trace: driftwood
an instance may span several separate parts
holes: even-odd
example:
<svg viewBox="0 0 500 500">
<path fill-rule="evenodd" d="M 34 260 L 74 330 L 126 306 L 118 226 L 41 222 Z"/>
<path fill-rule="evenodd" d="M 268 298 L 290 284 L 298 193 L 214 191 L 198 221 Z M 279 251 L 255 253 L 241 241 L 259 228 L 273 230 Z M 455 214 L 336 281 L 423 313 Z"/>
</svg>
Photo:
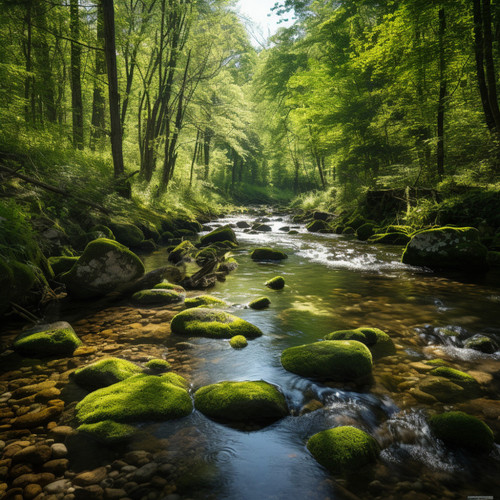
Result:
<svg viewBox="0 0 500 500">
<path fill-rule="evenodd" d="M 189 277 L 182 280 L 180 284 L 187 289 L 205 289 L 215 285 L 217 278 L 215 271 L 217 268 L 219 263 L 219 259 L 215 258 L 209 261 L 198 271 Z"/>
</svg>

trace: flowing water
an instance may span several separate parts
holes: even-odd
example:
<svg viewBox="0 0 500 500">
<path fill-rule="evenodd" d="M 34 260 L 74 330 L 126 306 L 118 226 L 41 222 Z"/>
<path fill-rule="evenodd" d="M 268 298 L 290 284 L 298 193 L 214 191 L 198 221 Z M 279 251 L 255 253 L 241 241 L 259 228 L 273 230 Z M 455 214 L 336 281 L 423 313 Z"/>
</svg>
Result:
<svg viewBox="0 0 500 500">
<path fill-rule="evenodd" d="M 212 421 L 197 412 L 179 422 L 156 425 L 154 432 L 159 438 L 174 439 L 182 428 L 192 439 L 177 439 L 175 443 L 180 457 L 191 454 L 193 441 L 199 445 L 183 488 L 191 498 L 250 499 L 352 498 L 352 492 L 360 498 L 464 498 L 468 495 L 492 495 L 500 493 L 500 455 L 498 447 L 487 457 L 472 456 L 462 451 L 448 449 L 431 435 L 426 421 L 431 411 L 461 408 L 486 420 L 498 432 L 499 353 L 489 355 L 463 348 L 464 339 L 478 333 L 500 336 L 500 289 L 496 277 L 469 277 L 467 282 L 400 264 L 401 248 L 371 245 L 341 236 L 308 233 L 303 226 L 296 227 L 298 234 L 289 236 L 281 227 L 294 225 L 284 215 L 265 222 L 274 230 L 254 234 L 235 228 L 240 247 L 233 252 L 240 267 L 209 292 L 231 304 L 228 311 L 258 326 L 265 334 L 241 350 L 233 350 L 227 341 L 197 338 L 188 340 L 196 346 L 189 353 L 197 360 L 190 375 L 193 388 L 225 380 L 265 380 L 280 387 L 286 396 L 292 415 L 262 429 L 235 429 Z M 280 362 L 280 353 L 287 347 L 318 341 L 328 332 L 361 326 L 378 327 L 389 333 L 396 343 L 397 355 L 377 361 L 374 366 L 374 383 L 360 392 L 349 386 L 327 386 L 284 371 Z M 354 477 L 334 478 L 315 461 L 304 446 L 311 434 L 339 425 L 354 425 L 374 435 L 383 448 L 376 467 Z M 450 365 L 473 374 L 484 384 L 485 396 L 471 405 L 428 405 L 419 403 L 404 390 L 415 386 L 422 376 L 416 369 L 419 361 L 438 357 L 446 359 Z M 290 257 L 278 263 L 256 263 L 249 258 L 249 251 L 256 246 L 268 246 L 285 251 Z M 257 312 L 245 305 L 263 294 L 271 299 L 271 307 Z M 278 274 L 286 279 L 286 287 L 280 291 L 269 290 L 263 284 Z M 165 252 L 159 251 L 146 259 L 147 268 L 152 269 L 165 262 Z M 213 226 L 245 220 L 251 222 L 250 217 L 238 216 L 217 221 Z M 311 412 L 301 411 L 312 405 L 318 410 Z"/>
</svg>

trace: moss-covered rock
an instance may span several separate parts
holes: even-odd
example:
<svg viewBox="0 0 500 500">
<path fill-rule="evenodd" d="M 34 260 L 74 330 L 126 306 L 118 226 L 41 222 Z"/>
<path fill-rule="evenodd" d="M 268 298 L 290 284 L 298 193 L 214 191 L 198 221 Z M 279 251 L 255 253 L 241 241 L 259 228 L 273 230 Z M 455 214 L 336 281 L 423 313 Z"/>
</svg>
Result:
<svg viewBox="0 0 500 500">
<path fill-rule="evenodd" d="M 246 347 L 248 344 L 247 339 L 242 335 L 236 335 L 230 339 L 230 346 L 235 349 L 240 349 Z"/>
<path fill-rule="evenodd" d="M 201 237 L 200 240 L 201 244 L 204 246 L 217 242 L 230 241 L 237 244 L 236 236 L 232 228 L 228 225 L 216 229 L 213 231 Z"/>
<path fill-rule="evenodd" d="M 206 416 L 218 420 L 240 422 L 258 422 L 267 423 L 277 420 L 289 414 L 285 398 L 278 388 L 264 381 L 254 381 L 234 382 L 226 381 L 200 388 L 194 395 L 195 408 Z"/>
<path fill-rule="evenodd" d="M 320 432 L 312 436 L 307 443 L 307 448 L 318 462 L 326 468 L 335 473 L 357 473 L 359 468 L 375 462 L 379 452 L 379 447 L 375 439 L 363 431 L 351 426 L 342 426 Z"/>
<path fill-rule="evenodd" d="M 328 223 L 327 222 L 323 220 L 318 219 L 312 221 L 308 224 L 306 225 L 306 229 L 310 232 L 318 232 L 321 230 L 329 230 L 331 229 Z"/>
<path fill-rule="evenodd" d="M 105 238 L 109 239 L 114 240 L 116 239 L 113 232 L 112 231 L 108 226 L 101 224 L 99 224 L 92 227 L 89 232 L 97 235 L 98 234 L 95 239 L 100 238 Z"/>
<path fill-rule="evenodd" d="M 477 386 L 470 386 L 457 379 L 453 379 L 440 376 L 427 376 L 417 385 L 416 392 L 411 392 L 417 400 L 427 403 L 431 401 L 428 397 L 430 395 L 434 400 L 443 403 L 453 403 L 467 400 L 479 396 L 479 391 Z"/>
<path fill-rule="evenodd" d="M 150 359 L 145 365 L 145 366 L 150 372 L 155 373 L 164 373 L 170 370 L 171 369 L 171 365 L 168 361 L 161 359 Z"/>
<path fill-rule="evenodd" d="M 484 335 L 478 334 L 466 340 L 464 344 L 464 348 L 472 349 L 483 353 L 490 354 L 494 353 L 498 350 L 498 346 L 496 342 L 492 339 Z"/>
<path fill-rule="evenodd" d="M 161 234 L 160 241 L 161 243 L 166 244 L 168 243 L 175 238 L 174 234 L 173 233 L 169 231 L 166 231 Z"/>
<path fill-rule="evenodd" d="M 217 269 L 218 272 L 221 272 L 227 274 L 233 271 L 238 268 L 238 263 L 234 258 L 230 257 L 229 258 L 224 261 L 224 262 L 220 263 Z"/>
<path fill-rule="evenodd" d="M 344 227 L 343 231 L 342 229 L 342 234 L 345 235 L 350 235 L 355 234 L 356 230 L 352 227 L 350 226 L 346 226 L 348 227 Z"/>
<path fill-rule="evenodd" d="M 279 260 L 283 260 L 288 258 L 287 254 L 281 251 L 263 247 L 261 248 L 257 248 L 252 251 L 250 255 L 253 260 L 258 261 Z"/>
<path fill-rule="evenodd" d="M 292 372 L 305 377 L 324 379 L 336 381 L 362 381 L 371 375 L 372 365 L 372 356 L 368 348 L 360 342 L 352 340 L 327 340 L 323 341 L 289 348 L 284 350 L 281 355 L 281 363 L 285 369 Z"/>
<path fill-rule="evenodd" d="M 72 375 L 73 380 L 79 385 L 91 391 L 114 384 L 142 372 L 141 368 L 130 361 L 113 357 L 102 359 L 96 362 L 76 370 Z"/>
<path fill-rule="evenodd" d="M 279 290 L 283 289 L 285 285 L 285 281 L 283 277 L 282 276 L 278 276 L 268 280 L 264 285 L 274 290 Z"/>
<path fill-rule="evenodd" d="M 133 224 L 129 223 L 110 223 L 110 227 L 117 241 L 122 244 L 128 247 L 133 247 L 137 246 L 145 239 L 142 231 L 138 227 Z"/>
<path fill-rule="evenodd" d="M 106 420 L 95 423 L 81 425 L 76 429 L 80 432 L 101 443 L 108 445 L 119 444 L 127 441 L 131 439 L 137 431 L 136 428 L 130 425 L 116 422 L 109 420 Z"/>
<path fill-rule="evenodd" d="M 57 322 L 52 324 L 40 325 L 20 334 L 15 340 L 13 346 L 15 351 L 24 356 L 37 358 L 57 356 L 70 356 L 82 343 L 69 323 L 63 322 Z"/>
<path fill-rule="evenodd" d="M 404 233 L 392 232 L 394 233 L 378 233 L 373 235 L 368 238 L 369 243 L 379 244 L 406 245 L 410 240 L 410 236 Z"/>
<path fill-rule="evenodd" d="M 375 234 L 376 230 L 376 225 L 373 223 L 366 223 L 362 225 L 356 230 L 356 235 L 358 240 L 362 241 L 366 241 L 370 237 Z"/>
<path fill-rule="evenodd" d="M 267 308 L 270 304 L 271 302 L 269 298 L 264 296 L 257 298 L 252 301 L 249 303 L 249 307 L 253 309 L 259 310 Z"/>
<path fill-rule="evenodd" d="M 197 307 L 183 311 L 175 316 L 172 320 L 171 325 L 172 333 L 193 336 L 199 336 L 213 338 L 231 338 L 236 335 L 242 335 L 248 338 L 253 338 L 263 335 L 259 328 L 244 320 L 221 310 L 208 308 Z"/>
<path fill-rule="evenodd" d="M 261 232 L 270 232 L 272 231 L 272 227 L 266 224 L 260 223 L 256 223 L 252 226 L 252 230 L 254 231 Z"/>
<path fill-rule="evenodd" d="M 492 450 L 494 442 L 494 436 L 492 430 L 482 421 L 472 416 L 460 411 L 452 411 L 436 415 L 430 418 L 429 423 L 434 434 L 448 445 L 465 448 L 470 450 L 488 453 Z"/>
<path fill-rule="evenodd" d="M 442 227 L 418 232 L 413 236 L 403 252 L 402 262 L 411 265 L 428 267 L 432 269 L 455 269 L 466 271 L 487 269 L 487 249 L 480 242 L 478 229 L 470 227 Z"/>
<path fill-rule="evenodd" d="M 466 373 L 456 369 L 450 367 L 444 366 L 440 366 L 430 371 L 429 374 L 438 377 L 443 377 L 448 379 L 459 385 L 465 389 L 473 394 L 479 392 L 479 385 L 477 381 L 470 375 Z"/>
<path fill-rule="evenodd" d="M 195 262 L 201 267 L 202 267 L 209 262 L 214 261 L 218 256 L 218 252 L 217 248 L 211 247 L 206 247 L 198 251 L 195 255 Z"/>
<path fill-rule="evenodd" d="M 207 308 L 227 307 L 228 305 L 226 302 L 218 298 L 208 295 L 202 295 L 190 298 L 185 300 L 185 304 L 186 308 L 204 307 Z"/>
<path fill-rule="evenodd" d="M 392 339 L 383 331 L 377 328 L 363 327 L 351 330 L 342 330 L 330 333 L 325 336 L 325 340 L 355 340 L 361 342 L 367 346 L 370 350 L 374 359 L 378 359 L 385 356 L 389 356 L 395 354 L 396 350 Z"/>
<path fill-rule="evenodd" d="M 58 276 L 69 271 L 78 260 L 78 257 L 66 256 L 54 256 L 49 258 L 48 260 L 54 272 L 55 276 Z"/>
<path fill-rule="evenodd" d="M 185 296 L 184 293 L 180 293 L 172 289 L 167 289 L 153 288 L 155 289 L 142 290 L 137 292 L 132 295 L 133 302 L 138 305 L 151 306 L 158 306 L 181 302 L 183 301 Z"/>
<path fill-rule="evenodd" d="M 178 292 L 176 293 L 184 294 L 187 292 L 186 291 L 182 286 L 175 284 L 170 283 L 166 281 L 157 284 L 152 288 L 155 289 L 172 290 Z"/>
<path fill-rule="evenodd" d="M 187 257 L 192 253 L 196 251 L 196 249 L 192 243 L 188 240 L 184 240 L 179 244 L 169 253 L 168 260 L 173 263 L 178 263 Z"/>
<path fill-rule="evenodd" d="M 117 422 L 129 422 L 151 420 L 165 420 L 183 417 L 189 415 L 192 410 L 192 402 L 187 389 L 187 380 L 174 373 L 167 373 L 159 376 L 142 374 L 135 375 L 117 383 L 90 393 L 81 401 L 76 406 L 78 420 L 82 423 L 86 424 L 109 420 Z"/>
<path fill-rule="evenodd" d="M 88 244 L 84 252 L 69 272 L 62 274 L 60 278 L 67 288 L 70 294 L 76 297 L 85 298 L 104 295 L 141 277 L 144 273 L 144 266 L 141 260 L 127 248 L 119 243 L 105 238 L 101 238 Z"/>
</svg>

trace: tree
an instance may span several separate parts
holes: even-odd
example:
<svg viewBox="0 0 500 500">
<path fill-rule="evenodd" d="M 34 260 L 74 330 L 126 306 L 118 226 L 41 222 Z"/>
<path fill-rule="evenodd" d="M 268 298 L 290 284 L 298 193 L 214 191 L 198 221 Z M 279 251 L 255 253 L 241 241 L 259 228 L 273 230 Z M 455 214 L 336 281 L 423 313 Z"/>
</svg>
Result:
<svg viewBox="0 0 500 500">
<path fill-rule="evenodd" d="M 70 35 L 73 41 L 71 43 L 71 85 L 72 107 L 73 141 L 74 146 L 79 149 L 83 149 L 84 136 L 83 135 L 83 107 L 81 81 L 81 47 L 78 43 L 80 36 L 80 25 L 79 4 L 79 0 L 70 0 L 70 20 L 71 30 Z"/>
</svg>

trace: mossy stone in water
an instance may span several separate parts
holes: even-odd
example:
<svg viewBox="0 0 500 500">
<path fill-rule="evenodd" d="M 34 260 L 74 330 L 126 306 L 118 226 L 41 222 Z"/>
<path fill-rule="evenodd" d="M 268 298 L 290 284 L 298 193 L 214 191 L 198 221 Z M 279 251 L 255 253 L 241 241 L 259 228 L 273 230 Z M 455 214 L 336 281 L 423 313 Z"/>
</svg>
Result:
<svg viewBox="0 0 500 500">
<path fill-rule="evenodd" d="M 153 289 L 157 289 L 172 290 L 185 295 L 186 291 L 182 286 L 174 284 L 167 282 L 163 282 L 156 284 L 153 288 Z"/>
<path fill-rule="evenodd" d="M 163 373 L 168 371 L 171 369 L 171 365 L 168 361 L 161 359 L 151 359 L 153 360 L 149 360 L 146 364 L 145 367 L 152 372 L 157 373 Z"/>
<path fill-rule="evenodd" d="M 498 345 L 489 337 L 482 335 L 476 335 L 466 340 L 464 344 L 464 348 L 472 349 L 483 353 L 490 354 L 495 353 L 498 349 Z"/>
<path fill-rule="evenodd" d="M 132 295 L 132 299 L 136 304 L 141 305 L 149 305 L 153 306 L 166 305 L 174 303 L 182 302 L 185 295 L 174 290 L 162 289 L 154 288 L 156 289 L 142 290 L 137 292 Z"/>
<path fill-rule="evenodd" d="M 213 338 L 231 338 L 236 335 L 242 335 L 247 338 L 254 338 L 262 335 L 260 329 L 248 322 L 229 313 L 216 309 L 197 307 L 183 311 L 175 316 L 172 320 L 171 325 L 172 333 L 193 336 L 199 336 Z"/>
<path fill-rule="evenodd" d="M 302 376 L 337 381 L 359 381 L 369 376 L 372 369 L 372 356 L 369 350 L 363 343 L 353 340 L 326 340 L 319 342 L 293 347 L 283 350 L 281 357 L 281 363 L 285 369 Z"/>
<path fill-rule="evenodd" d="M 357 239 L 361 241 L 365 241 L 374 234 L 376 229 L 376 225 L 372 223 L 365 223 L 358 228 L 356 232 Z"/>
<path fill-rule="evenodd" d="M 463 372 L 450 367 L 445 366 L 441 366 L 433 369 L 428 374 L 439 377 L 443 377 L 448 379 L 459 385 L 465 389 L 472 392 L 479 392 L 479 385 L 477 381 L 471 376 Z"/>
<path fill-rule="evenodd" d="M 55 276 L 57 276 L 69 271 L 78 260 L 78 257 L 62 256 L 56 256 L 58 257 L 52 256 L 54 257 L 49 257 L 48 261 L 52 268 L 54 272 Z"/>
<path fill-rule="evenodd" d="M 21 334 L 15 339 L 13 347 L 15 351 L 24 356 L 36 358 L 58 356 L 70 356 L 82 343 L 69 323 L 63 322 L 58 322 L 51 324 L 41 325 Z"/>
<path fill-rule="evenodd" d="M 307 448 L 318 462 L 332 472 L 338 473 L 342 472 L 347 473 L 353 473 L 358 472 L 359 468 L 375 462 L 379 452 L 379 447 L 374 438 L 363 431 L 351 426 L 342 426 L 320 432 L 312 436 L 307 443 Z"/>
<path fill-rule="evenodd" d="M 151 420 L 164 420 L 178 418 L 189 415 L 192 410 L 192 402 L 187 390 L 188 384 L 184 378 L 174 373 L 167 373 L 159 376 L 142 374 L 133 375 L 125 380 L 93 392 L 88 395 L 81 401 L 76 406 L 78 420 L 83 423 L 93 423 L 108 420 L 119 422 L 129 422 Z"/>
<path fill-rule="evenodd" d="M 137 246 L 145 239 L 142 231 L 138 227 L 133 224 L 129 223 L 110 223 L 110 227 L 117 241 L 122 244 L 128 247 L 133 247 Z"/>
<path fill-rule="evenodd" d="M 394 233 L 378 233 L 373 235 L 368 238 L 368 242 L 376 244 L 383 244 L 402 245 L 406 245 L 410 240 L 410 236 L 404 233 L 392 232 Z"/>
<path fill-rule="evenodd" d="M 257 248 L 252 251 L 250 255 L 252 259 L 257 261 L 278 260 L 283 260 L 288 258 L 287 254 L 281 251 L 265 247 Z"/>
<path fill-rule="evenodd" d="M 342 330 L 330 333 L 325 336 L 325 340 L 355 340 L 361 342 L 367 346 L 370 350 L 374 359 L 378 359 L 385 356 L 389 356 L 395 354 L 396 350 L 392 339 L 383 331 L 377 328 L 363 327 L 351 330 Z"/>
<path fill-rule="evenodd" d="M 208 295 L 200 295 L 200 296 L 189 298 L 184 301 L 186 308 L 205 307 L 203 308 L 222 307 L 227 307 L 228 304 L 224 301 L 215 297 Z"/>
<path fill-rule="evenodd" d="M 95 423 L 81 425 L 76 429 L 80 432 L 91 437 L 97 441 L 108 445 L 117 444 L 130 440 L 136 432 L 136 428 L 130 425 L 116 422 L 110 420 L 106 420 Z"/>
<path fill-rule="evenodd" d="M 277 276 L 266 282 L 265 285 L 266 286 L 270 288 L 275 290 L 279 290 L 283 289 L 285 285 L 285 281 L 283 277 L 279 276 Z"/>
<path fill-rule="evenodd" d="M 200 241 L 203 246 L 213 243 L 218 242 L 230 241 L 237 244 L 236 236 L 233 230 L 229 225 L 225 225 L 201 237 Z"/>
<path fill-rule="evenodd" d="M 238 262 L 233 258 L 231 257 L 224 261 L 224 262 L 220 263 L 217 269 L 218 272 L 222 272 L 227 274 L 233 271 L 238 268 Z"/>
<path fill-rule="evenodd" d="M 427 403 L 428 401 L 424 395 L 430 395 L 438 401 L 444 403 L 451 403 L 463 401 L 470 399 L 477 394 L 477 390 L 472 390 L 462 385 L 456 380 L 452 380 L 448 378 L 435 376 L 428 376 L 421 381 L 417 388 L 419 390 L 413 394 L 417 399 Z M 422 396 L 418 391 L 420 391 L 424 393 Z"/>
<path fill-rule="evenodd" d="M 201 267 L 217 258 L 218 252 L 217 248 L 211 247 L 205 247 L 196 253 L 195 258 L 196 263 Z"/>
<path fill-rule="evenodd" d="M 249 303 L 249 307 L 253 309 L 260 310 L 267 308 L 270 304 L 271 302 L 269 298 L 264 296 L 263 296 L 254 300 Z"/>
<path fill-rule="evenodd" d="M 168 257 L 168 260 L 173 263 L 179 263 L 184 259 L 189 256 L 190 253 L 195 251 L 196 249 L 190 241 L 186 240 L 176 246 L 170 253 Z"/>
<path fill-rule="evenodd" d="M 279 389 L 273 385 L 261 380 L 257 381 L 232 382 L 228 381 L 221 382 L 200 388 L 194 395 L 195 408 L 210 418 L 226 421 L 247 422 L 272 422 L 289 414 L 285 398 Z"/>
<path fill-rule="evenodd" d="M 429 421 L 430 426 L 434 434 L 448 445 L 466 448 L 470 450 L 488 453 L 492 450 L 494 442 L 494 435 L 491 429 L 482 421 L 472 416 L 460 411 L 451 411 L 431 417 Z"/>
<path fill-rule="evenodd" d="M 248 344 L 247 340 L 244 336 L 240 335 L 236 335 L 230 339 L 230 346 L 235 349 L 240 349 L 246 347 Z"/>
<path fill-rule="evenodd" d="M 306 225 L 306 229 L 310 232 L 318 232 L 321 230 L 329 230 L 330 228 L 329 224 L 323 220 L 313 220 L 313 221 Z"/>
<path fill-rule="evenodd" d="M 77 384 L 89 390 L 94 390 L 114 384 L 142 372 L 142 368 L 127 360 L 111 357 L 103 359 L 79 369 L 72 373 L 72 378 Z"/>
<path fill-rule="evenodd" d="M 99 225 L 93 226 L 90 230 L 90 232 L 95 233 L 99 233 L 101 234 L 97 237 L 102 237 L 114 240 L 116 239 L 111 229 L 107 226 L 100 224 Z"/>
</svg>

